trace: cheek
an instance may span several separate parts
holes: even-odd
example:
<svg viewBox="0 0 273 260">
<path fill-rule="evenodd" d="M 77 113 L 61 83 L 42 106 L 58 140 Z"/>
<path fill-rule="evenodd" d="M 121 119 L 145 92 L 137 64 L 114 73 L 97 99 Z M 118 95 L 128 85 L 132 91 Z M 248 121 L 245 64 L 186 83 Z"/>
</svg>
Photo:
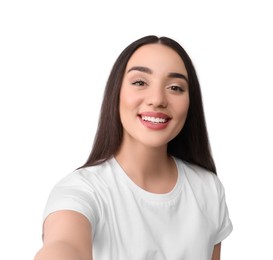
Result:
<svg viewBox="0 0 273 260">
<path fill-rule="evenodd" d="M 190 102 L 189 104 L 189 100 L 187 100 L 187 101 L 184 105 L 182 109 L 184 115 L 187 116 L 189 108 Z"/>
<path fill-rule="evenodd" d="M 127 111 L 121 111 L 127 109 L 133 110 L 131 109 L 136 109 L 141 102 L 141 98 L 134 93 L 131 93 L 130 91 L 122 89 L 120 95 L 120 112 L 125 112 Z"/>
<path fill-rule="evenodd" d="M 187 118 L 189 107 L 189 102 L 185 102 L 185 103 L 182 104 L 184 105 L 180 105 L 180 107 L 179 111 L 177 111 L 178 120 L 177 131 L 178 129 L 177 134 L 179 134 L 179 133 L 183 128 L 185 124 Z"/>
<path fill-rule="evenodd" d="M 189 109 L 189 104 L 190 104 L 188 96 L 187 98 L 186 96 L 183 100 L 176 104 L 176 106 L 174 106 L 176 109 L 177 115 L 180 117 L 186 117 Z"/>
</svg>

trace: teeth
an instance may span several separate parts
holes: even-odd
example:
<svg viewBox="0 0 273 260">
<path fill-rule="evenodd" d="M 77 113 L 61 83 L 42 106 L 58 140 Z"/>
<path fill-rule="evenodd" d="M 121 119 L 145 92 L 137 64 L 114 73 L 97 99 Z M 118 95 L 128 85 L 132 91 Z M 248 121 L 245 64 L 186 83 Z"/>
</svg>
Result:
<svg viewBox="0 0 273 260">
<path fill-rule="evenodd" d="M 154 123 L 163 123 L 167 122 L 167 119 L 161 118 L 152 117 L 146 116 L 142 116 L 142 120 Z"/>
</svg>

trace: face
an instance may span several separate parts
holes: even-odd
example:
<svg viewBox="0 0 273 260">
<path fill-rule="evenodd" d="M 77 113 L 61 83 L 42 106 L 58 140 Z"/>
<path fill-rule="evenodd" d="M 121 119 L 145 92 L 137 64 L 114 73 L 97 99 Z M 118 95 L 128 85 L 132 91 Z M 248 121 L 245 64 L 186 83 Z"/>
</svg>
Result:
<svg viewBox="0 0 273 260">
<path fill-rule="evenodd" d="M 184 64 L 181 58 L 175 51 L 168 47 L 160 44 L 149 44 L 143 46 L 136 50 L 129 60 L 124 75 L 120 95 L 120 115 L 123 128 L 123 141 L 133 145 L 140 144 L 153 147 L 163 147 L 179 133 L 183 127 L 186 119 L 189 106 L 189 96 L 188 75 Z"/>
</svg>

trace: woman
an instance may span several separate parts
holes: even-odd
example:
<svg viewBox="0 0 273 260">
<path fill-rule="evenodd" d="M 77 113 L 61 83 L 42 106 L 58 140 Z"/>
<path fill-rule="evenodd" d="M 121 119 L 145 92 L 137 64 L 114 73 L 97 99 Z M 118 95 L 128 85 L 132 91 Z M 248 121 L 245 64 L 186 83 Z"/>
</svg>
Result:
<svg viewBox="0 0 273 260">
<path fill-rule="evenodd" d="M 201 92 L 195 70 L 189 57 L 182 47 L 172 39 L 164 37 L 147 36 L 132 43 L 122 52 L 114 65 L 106 86 L 97 133 L 91 154 L 85 165 L 68 175 L 55 186 L 51 193 L 45 210 L 44 235 L 44 247 L 36 254 L 36 259 L 74 259 L 92 259 L 96 260 L 109 259 L 190 260 L 220 260 L 221 241 L 229 235 L 232 229 L 225 200 L 224 188 L 216 175 L 216 170 L 210 150 L 202 104 Z"/>
</svg>

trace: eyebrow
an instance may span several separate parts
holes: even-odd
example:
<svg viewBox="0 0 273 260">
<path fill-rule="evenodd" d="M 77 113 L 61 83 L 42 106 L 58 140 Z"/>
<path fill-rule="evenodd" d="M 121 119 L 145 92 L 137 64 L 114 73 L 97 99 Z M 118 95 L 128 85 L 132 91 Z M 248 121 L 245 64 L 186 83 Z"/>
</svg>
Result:
<svg viewBox="0 0 273 260">
<path fill-rule="evenodd" d="M 127 73 L 128 73 L 135 70 L 137 71 L 144 72 L 150 74 L 152 74 L 152 70 L 150 68 L 141 66 L 134 66 L 128 70 Z"/>
<path fill-rule="evenodd" d="M 131 72 L 132 71 L 136 71 L 134 70 L 142 72 L 149 74 L 152 74 L 153 72 L 150 68 L 142 66 L 134 66 L 128 70 L 127 73 Z M 188 82 L 188 78 L 183 74 L 175 72 L 170 72 L 168 75 L 169 78 L 178 78 L 183 79 L 187 82 Z"/>
<path fill-rule="evenodd" d="M 171 78 L 179 78 L 183 79 L 187 82 L 188 82 L 188 78 L 183 74 L 174 72 L 172 72 L 168 74 L 168 77 Z"/>
</svg>

